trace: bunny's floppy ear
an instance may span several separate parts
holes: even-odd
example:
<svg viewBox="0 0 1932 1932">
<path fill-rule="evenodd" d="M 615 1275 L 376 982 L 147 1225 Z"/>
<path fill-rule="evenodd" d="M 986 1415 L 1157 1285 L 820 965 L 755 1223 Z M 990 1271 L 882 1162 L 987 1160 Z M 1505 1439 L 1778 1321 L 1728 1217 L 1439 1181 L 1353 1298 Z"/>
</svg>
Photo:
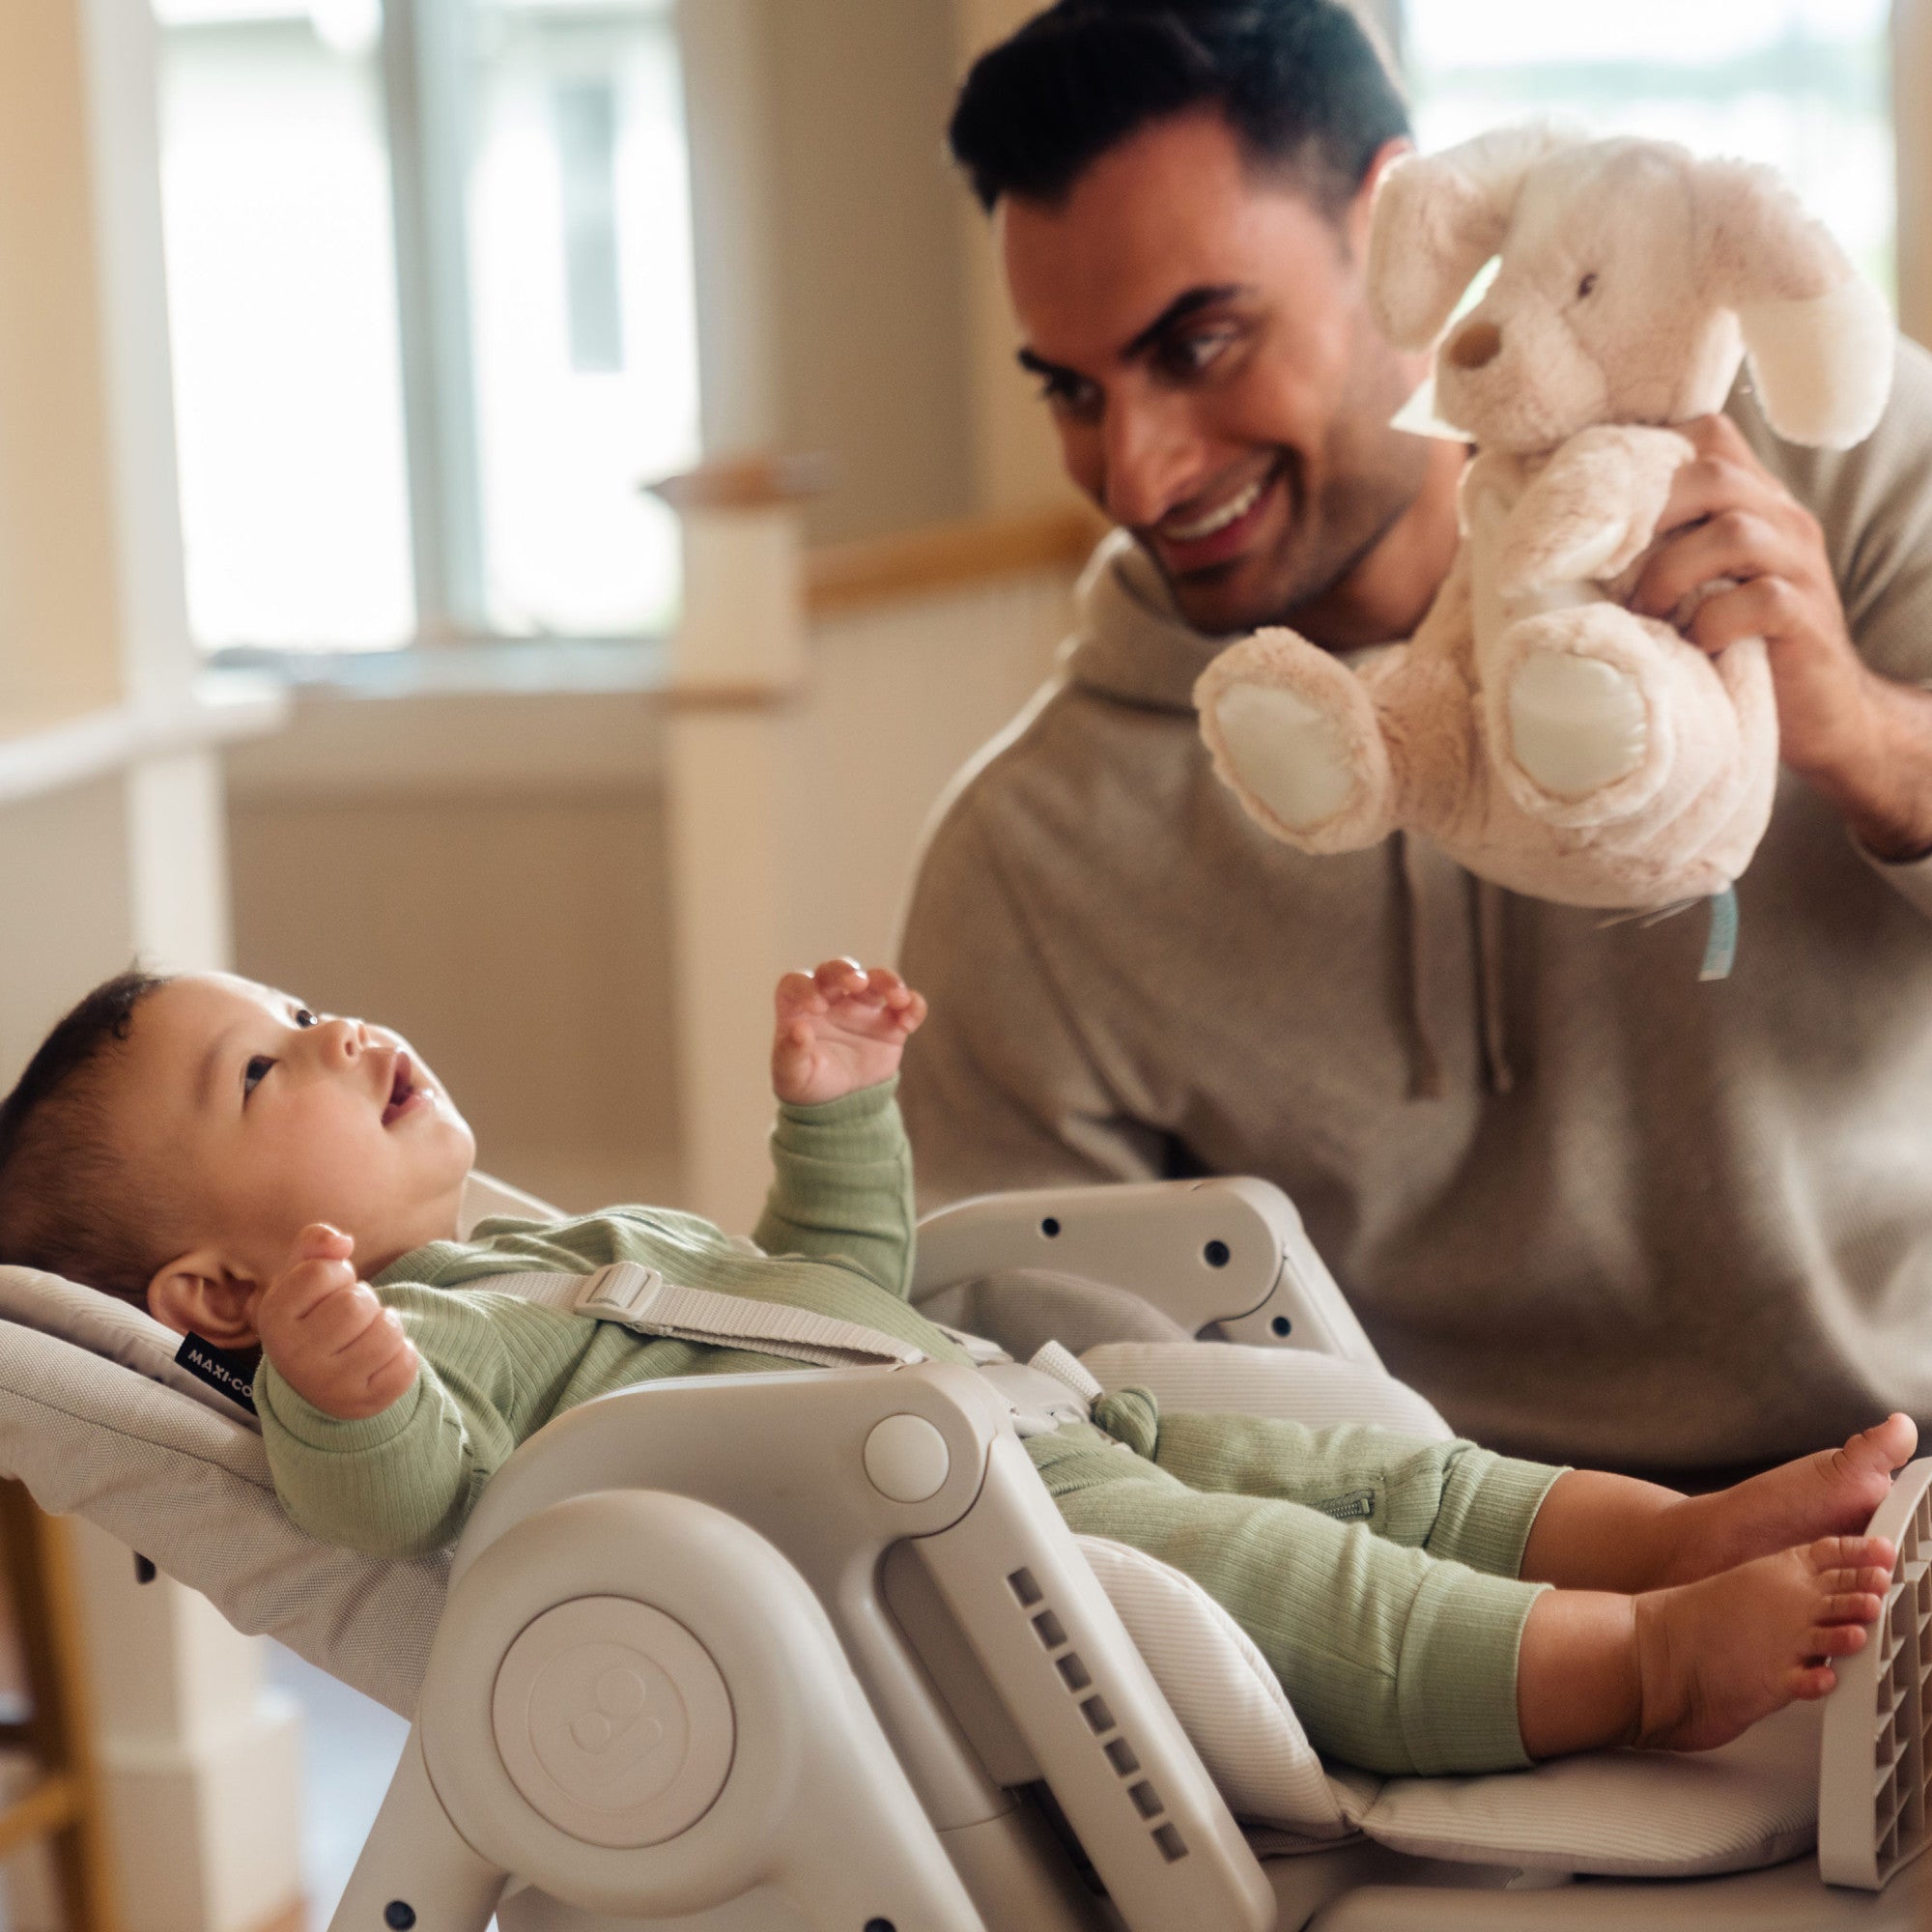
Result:
<svg viewBox="0 0 1932 1932">
<path fill-rule="evenodd" d="M 1494 130 L 1430 157 L 1399 160 L 1390 166 L 1376 193 L 1368 252 L 1367 288 L 1372 311 L 1384 335 L 1398 348 L 1418 352 L 1432 343 L 1479 269 L 1496 253 L 1506 233 L 1523 179 L 1536 164 L 1575 140 L 1540 124 Z"/>
<path fill-rule="evenodd" d="M 1895 336 L 1886 302 L 1853 267 L 1826 229 L 1806 213 L 1790 188 L 1769 168 L 1741 161 L 1699 162 L 1692 178 L 1706 286 L 1738 316 L 1759 401 L 1770 425 L 1786 440 L 1811 446 L 1847 449 L 1874 430 L 1889 392 Z"/>
</svg>

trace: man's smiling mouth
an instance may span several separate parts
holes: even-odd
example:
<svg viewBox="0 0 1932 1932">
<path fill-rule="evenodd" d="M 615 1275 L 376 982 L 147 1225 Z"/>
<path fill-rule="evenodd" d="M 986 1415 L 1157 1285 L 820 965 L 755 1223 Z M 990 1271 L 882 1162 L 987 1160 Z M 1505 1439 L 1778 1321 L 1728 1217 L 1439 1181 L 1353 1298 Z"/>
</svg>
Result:
<svg viewBox="0 0 1932 1932">
<path fill-rule="evenodd" d="M 1250 552 L 1269 516 L 1287 469 L 1285 459 L 1280 458 L 1208 509 L 1181 518 L 1173 513 L 1140 533 L 1143 542 L 1154 551 L 1164 570 L 1178 579 L 1232 568 Z"/>
<path fill-rule="evenodd" d="M 1215 509 L 1193 521 L 1182 523 L 1167 520 L 1157 526 L 1160 535 L 1171 541 L 1185 543 L 1198 542 L 1225 528 L 1256 506 L 1272 478 L 1272 471 L 1255 479 Z"/>
</svg>

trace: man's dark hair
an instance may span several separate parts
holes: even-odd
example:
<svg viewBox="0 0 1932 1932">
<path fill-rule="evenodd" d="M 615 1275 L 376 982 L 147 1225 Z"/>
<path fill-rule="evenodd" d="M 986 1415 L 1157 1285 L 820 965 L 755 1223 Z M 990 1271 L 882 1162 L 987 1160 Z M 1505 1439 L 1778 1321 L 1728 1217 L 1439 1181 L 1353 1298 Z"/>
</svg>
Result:
<svg viewBox="0 0 1932 1932">
<path fill-rule="evenodd" d="M 111 1131 L 106 1094 L 109 1074 L 129 1035 L 137 1008 L 168 979 L 130 968 L 96 987 L 56 1024 L 0 1107 L 0 1263 L 39 1268 L 140 1302 L 154 1272 L 166 1259 L 164 1231 L 149 1226 L 138 1190 L 130 1185 L 128 1152 Z"/>
<path fill-rule="evenodd" d="M 988 213 L 1004 195 L 1058 204 L 1100 156 L 1153 122 L 1205 108 L 1222 115 L 1255 165 L 1294 174 L 1317 206 L 1332 215 L 1348 204 L 1383 143 L 1410 132 L 1406 110 L 1383 56 L 1344 0 L 1059 0 L 976 62 L 960 92 L 949 130 L 952 151 Z"/>
</svg>

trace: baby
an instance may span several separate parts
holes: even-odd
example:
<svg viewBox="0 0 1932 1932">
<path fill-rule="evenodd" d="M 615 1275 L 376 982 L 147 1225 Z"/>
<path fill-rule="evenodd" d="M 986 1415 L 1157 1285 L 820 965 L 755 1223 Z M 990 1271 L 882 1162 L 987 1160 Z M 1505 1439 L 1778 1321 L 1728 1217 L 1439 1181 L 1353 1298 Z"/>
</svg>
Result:
<svg viewBox="0 0 1932 1932">
<path fill-rule="evenodd" d="M 0 1259 L 68 1274 L 144 1304 L 170 1328 L 261 1355 L 255 1389 L 269 1460 L 284 1507 L 314 1534 L 377 1552 L 419 1551 L 454 1538 L 482 1487 L 514 1448 L 562 1409 L 618 1387 L 661 1378 L 797 1368 L 754 1349 L 634 1332 L 491 1289 L 492 1276 L 642 1263 L 672 1283 L 854 1321 L 953 1362 L 965 1351 L 907 1303 L 913 1246 L 910 1161 L 893 1093 L 900 1055 L 925 1006 L 893 972 L 838 960 L 782 979 L 776 994 L 774 1185 L 751 1246 L 688 1214 L 626 1206 L 557 1224 L 497 1218 L 460 1238 L 459 1208 L 475 1150 L 471 1131 L 429 1068 L 397 1034 L 232 977 L 123 977 L 95 991 L 55 1029 L 0 1112 Z M 1127 1542 L 1187 1572 L 1230 1609 L 1266 1655 L 1319 1748 L 1379 1772 L 1481 1772 L 1610 1745 L 1714 1747 L 1792 1700 L 1823 1697 L 1880 1612 L 1896 1551 L 1861 1532 L 1917 1438 L 1899 1414 L 1843 1444 L 1705 1497 L 1357 1426 L 1320 1430 L 1243 1416 L 1161 1413 L 1146 1391 L 1122 1390 L 1026 1448 L 1071 1527 Z"/>
</svg>

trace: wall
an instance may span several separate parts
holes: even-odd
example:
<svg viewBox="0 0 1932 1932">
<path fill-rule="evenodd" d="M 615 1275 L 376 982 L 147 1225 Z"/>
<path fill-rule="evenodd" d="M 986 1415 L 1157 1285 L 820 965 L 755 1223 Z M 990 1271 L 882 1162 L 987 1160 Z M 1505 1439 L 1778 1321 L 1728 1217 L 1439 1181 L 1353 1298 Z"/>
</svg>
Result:
<svg viewBox="0 0 1932 1932">
<path fill-rule="evenodd" d="M 807 536 L 815 543 L 877 534 L 964 515 L 974 508 L 963 276 L 956 230 L 961 192 L 945 158 L 942 132 L 954 76 L 951 7 L 938 0 L 690 0 L 680 9 L 698 231 L 697 263 L 706 442 L 713 451 L 757 446 L 831 452 L 838 466 L 838 483 L 807 512 Z"/>
<path fill-rule="evenodd" d="M 396 1025 L 424 1054 L 475 1128 L 484 1166 L 572 1209 L 622 1199 L 675 1199 L 679 1183 L 668 1006 L 669 949 L 657 714 L 643 697 L 621 695 L 309 703 L 285 737 L 231 759 L 231 850 L 238 969 L 320 1006 Z"/>
</svg>

